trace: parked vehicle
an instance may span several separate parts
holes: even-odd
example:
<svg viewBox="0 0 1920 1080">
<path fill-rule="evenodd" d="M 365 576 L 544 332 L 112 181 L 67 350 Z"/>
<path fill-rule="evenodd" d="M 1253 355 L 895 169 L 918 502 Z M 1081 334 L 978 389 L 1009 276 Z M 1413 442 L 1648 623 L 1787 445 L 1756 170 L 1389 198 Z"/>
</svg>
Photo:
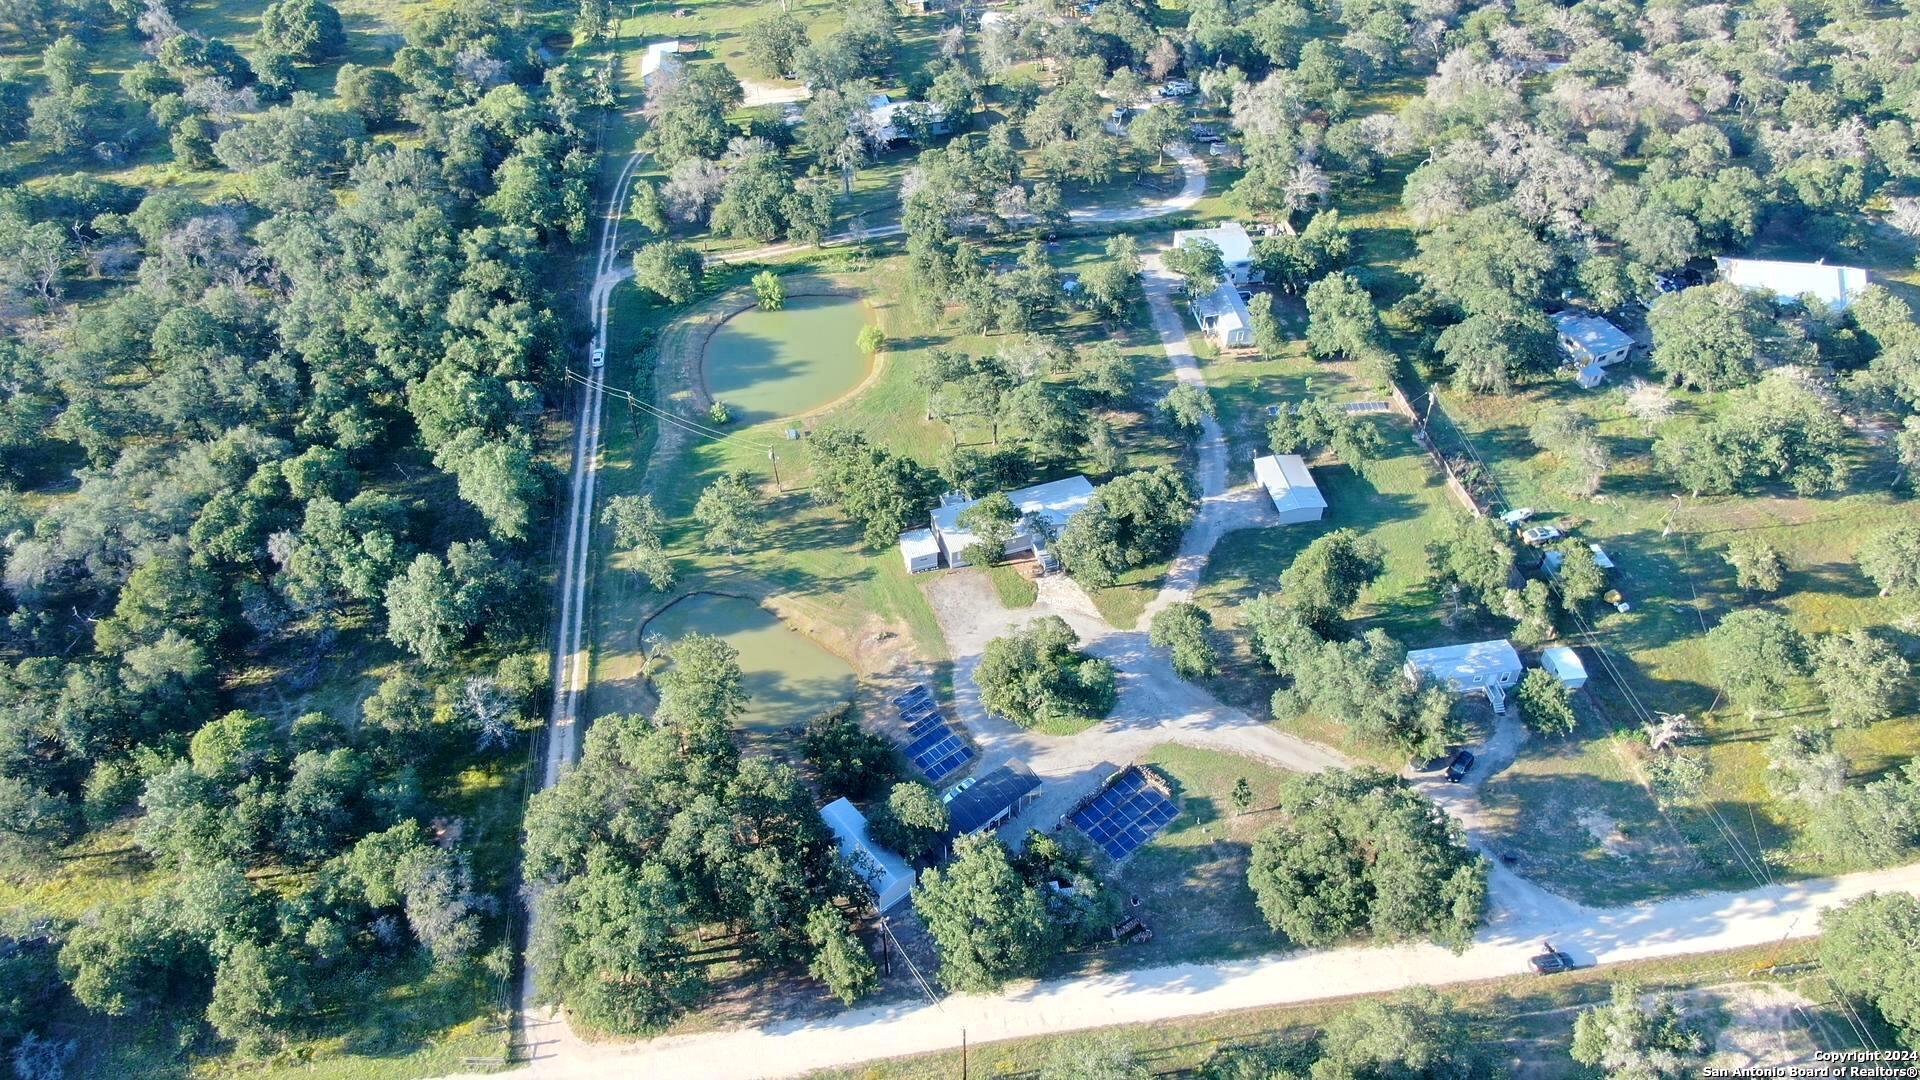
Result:
<svg viewBox="0 0 1920 1080">
<path fill-rule="evenodd" d="M 1450 783 L 1458 783 L 1463 781 L 1470 771 L 1475 761 L 1475 757 L 1471 751 L 1463 749 L 1456 753 L 1447 766 L 1445 776 Z"/>
<path fill-rule="evenodd" d="M 1192 82 L 1184 79 L 1172 79 L 1161 85 L 1158 89 L 1159 96 L 1166 98 L 1177 98 L 1193 95 L 1196 91 L 1196 87 Z"/>
<path fill-rule="evenodd" d="M 1524 543 L 1530 546 L 1541 546 L 1559 540 L 1565 535 L 1563 531 L 1556 527 L 1548 525 L 1540 525 L 1526 530 L 1521 533 L 1521 538 Z"/>
<path fill-rule="evenodd" d="M 1218 131 L 1204 124 L 1192 124 L 1189 129 L 1189 136 L 1196 141 L 1204 143 L 1217 143 L 1223 138 Z"/>
<path fill-rule="evenodd" d="M 594 368 L 600 368 L 604 366 L 605 362 L 605 348 L 601 345 L 595 345 L 592 350 L 590 356 L 590 365 Z"/>
<path fill-rule="evenodd" d="M 1549 943 L 1543 943 L 1543 951 L 1529 959 L 1529 963 L 1537 975 L 1551 975 L 1573 970 L 1576 965 L 1568 954 L 1555 948 Z"/>
<path fill-rule="evenodd" d="M 1537 511 L 1530 507 L 1524 507 L 1508 511 L 1500 516 L 1498 520 L 1511 527 L 1515 527 L 1533 517 Z"/>
</svg>

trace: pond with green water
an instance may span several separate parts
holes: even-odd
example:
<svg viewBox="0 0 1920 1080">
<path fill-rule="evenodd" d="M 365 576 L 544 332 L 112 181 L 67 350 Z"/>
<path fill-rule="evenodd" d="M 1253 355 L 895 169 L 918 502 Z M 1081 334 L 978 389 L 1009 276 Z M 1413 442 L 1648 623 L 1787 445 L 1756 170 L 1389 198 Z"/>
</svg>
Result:
<svg viewBox="0 0 1920 1080">
<path fill-rule="evenodd" d="M 693 632 L 718 636 L 737 649 L 750 702 L 738 725 L 749 730 L 774 731 L 795 725 L 851 699 L 857 681 L 849 665 L 753 601 L 713 594 L 695 594 L 678 601 L 648 622 L 645 635 L 659 635 L 669 644 Z"/>
<path fill-rule="evenodd" d="M 870 371 L 871 358 L 859 350 L 856 337 L 869 320 L 866 306 L 854 296 L 794 296 L 779 310 L 765 311 L 754 308 L 732 316 L 716 330 L 707 343 L 702 357 L 703 379 L 709 395 L 726 404 L 736 424 L 753 424 L 798 415 L 833 401 L 857 387 Z"/>
</svg>

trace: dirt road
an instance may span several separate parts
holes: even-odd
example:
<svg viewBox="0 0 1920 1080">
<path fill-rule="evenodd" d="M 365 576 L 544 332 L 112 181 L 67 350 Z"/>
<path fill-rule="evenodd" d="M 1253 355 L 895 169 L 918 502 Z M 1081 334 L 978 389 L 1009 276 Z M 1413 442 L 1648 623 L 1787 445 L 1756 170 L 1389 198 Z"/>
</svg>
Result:
<svg viewBox="0 0 1920 1080">
<path fill-rule="evenodd" d="M 1733 893 L 1718 893 L 1588 912 L 1571 922 L 1540 921 L 1483 931 L 1473 946 L 1460 956 L 1426 945 L 1381 949 L 1342 949 L 1211 965 L 1186 964 L 1077 979 L 1019 985 L 999 995 L 955 995 L 936 1005 L 896 1005 L 854 1010 L 827 1021 L 657 1039 L 624 1045 L 585 1045 L 567 1056 L 536 1061 L 523 1075 L 542 1079 L 623 1076 L 726 1078 L 783 1077 L 867 1060 L 957 1047 L 963 1031 L 972 1044 L 1404 988 L 1415 985 L 1435 986 L 1519 974 L 1544 939 L 1586 963 L 1612 963 L 1757 945 L 1817 933 L 1819 911 L 1872 891 L 1920 892 L 1920 865 Z"/>
</svg>

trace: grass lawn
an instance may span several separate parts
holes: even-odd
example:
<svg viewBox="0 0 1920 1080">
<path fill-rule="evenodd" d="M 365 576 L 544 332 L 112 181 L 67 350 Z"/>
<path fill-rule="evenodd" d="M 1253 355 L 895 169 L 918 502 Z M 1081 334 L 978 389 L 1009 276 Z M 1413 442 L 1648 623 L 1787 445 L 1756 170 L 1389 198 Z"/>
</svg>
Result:
<svg viewBox="0 0 1920 1080">
<path fill-rule="evenodd" d="M 1210 610 L 1217 626 L 1230 630 L 1238 625 L 1238 607 L 1261 593 L 1277 590 L 1279 577 L 1294 557 L 1316 538 L 1338 529 L 1351 529 L 1378 542 L 1385 555 L 1385 573 L 1363 592 L 1352 621 L 1356 633 L 1378 626 L 1411 648 L 1425 647 L 1468 638 L 1475 628 L 1445 626 L 1435 594 L 1428 586 L 1425 546 L 1454 514 L 1465 513 L 1451 497 L 1423 451 L 1413 443 L 1409 426 L 1397 417 L 1377 416 L 1368 421 L 1383 426 L 1387 454 L 1368 465 L 1364 476 L 1345 464 L 1322 464 L 1312 471 L 1330 506 L 1320 522 L 1238 531 L 1222 537 L 1205 571 L 1195 600 Z M 1213 688 L 1225 701 L 1262 711 L 1280 682 L 1266 672 L 1241 641 L 1235 641 L 1233 656 Z M 1504 622 L 1489 631 L 1503 632 Z M 1365 748 L 1342 747 L 1365 754 Z"/>
<path fill-rule="evenodd" d="M 1634 980 L 1645 992 L 1672 991 L 1689 1010 L 1691 1022 L 1706 1029 L 1710 1039 L 1724 1025 L 1740 1023 L 1739 1003 L 1761 993 L 1798 993 L 1816 1003 L 1804 1008 L 1818 1032 L 1812 1044 L 1827 1049 L 1855 1047 L 1846 1022 L 1817 971 L 1791 971 L 1813 957 L 1810 942 L 1623 964 L 1573 972 L 1547 979 L 1525 974 L 1441 988 L 1462 1014 L 1477 1047 L 1510 1075 L 1539 1080 L 1581 1080 L 1594 1074 L 1573 1061 L 1568 1053 L 1573 1025 L 1581 1008 L 1608 1000 L 1614 981 Z M 1228 1047 L 1309 1047 L 1327 1023 L 1351 1006 L 1352 998 L 1107 1028 L 1095 1034 L 1120 1039 L 1155 1076 L 1189 1076 Z M 961 1054 L 957 1049 L 815 1073 L 818 1080 L 941 1080 L 960 1074 Z M 967 1052 L 968 1071 L 984 1076 L 1031 1075 L 1064 1036 L 1048 1036 L 972 1045 Z M 1775 1033 L 1758 1024 L 1745 1031 L 1750 1040 Z M 1758 971 L 1779 964 L 1789 975 Z M 1806 1038 L 1797 1018 L 1789 1030 Z"/>
<path fill-rule="evenodd" d="M 1024 572 L 1022 567 L 1008 564 L 997 564 L 988 568 L 986 573 L 1001 603 L 1008 608 L 1020 608 L 1031 607 L 1037 600 L 1038 589 L 1035 581 Z"/>
<path fill-rule="evenodd" d="M 1250 757 L 1168 744 L 1156 747 L 1134 760 L 1156 770 L 1171 783 L 1181 815 L 1117 869 L 1110 879 L 1116 888 L 1142 902 L 1133 912 L 1154 930 L 1154 940 L 1143 945 L 1110 946 L 1090 953 L 1061 957 L 1062 967 L 1090 973 L 1178 962 L 1235 959 L 1261 955 L 1287 946 L 1285 939 L 1266 928 L 1245 878 L 1253 838 L 1269 821 L 1281 787 L 1293 774 Z M 1230 799 L 1233 786 L 1243 776 L 1255 792 L 1248 814 L 1237 814 Z M 1094 852 L 1081 833 L 1069 825 L 1059 834 Z M 1104 854 L 1095 853 L 1096 863 L 1111 868 Z"/>
<path fill-rule="evenodd" d="M 1871 624 L 1890 634 L 1909 656 L 1920 654 L 1920 645 L 1905 628 L 1909 606 L 1899 598 L 1882 598 L 1854 564 L 1863 539 L 1892 525 L 1920 521 L 1920 507 L 1892 492 L 1886 465 L 1866 445 L 1858 445 L 1852 485 L 1839 495 L 1814 499 L 1772 494 L 1679 499 L 1651 463 L 1651 435 L 1626 409 L 1621 388 L 1585 393 L 1560 379 L 1497 400 L 1447 396 L 1443 403 L 1489 464 L 1512 504 L 1537 507 L 1544 518 L 1602 545 L 1617 565 L 1611 579 L 1633 606 L 1626 614 L 1604 609 L 1590 617 L 1596 638 L 1621 674 L 1618 684 L 1597 667 L 1587 689 L 1594 717 L 1573 748 L 1529 751 L 1513 774 L 1488 785 L 1491 793 L 1526 808 L 1511 818 L 1515 845 L 1530 847 L 1567 823 L 1558 811 L 1591 805 L 1623 810 L 1606 792 L 1624 780 L 1638 780 L 1611 733 L 1637 727 L 1640 707 L 1707 716 L 1709 782 L 1697 802 L 1670 808 L 1671 827 L 1694 846 L 1694 857 L 1665 874 L 1619 873 L 1596 838 L 1577 857 L 1591 872 L 1570 871 L 1567 886 L 1588 898 L 1749 883 L 1712 812 L 1737 826 L 1744 844 L 1763 849 L 1776 870 L 1793 876 L 1849 869 L 1808 845 L 1803 813 L 1774 799 L 1765 785 L 1765 742 L 1791 724 L 1826 725 L 1825 710 L 1811 685 L 1796 685 L 1776 707 L 1754 718 L 1720 700 L 1702 641 L 1705 631 L 1733 610 L 1759 605 L 1784 613 L 1807 634 Z M 1572 407 L 1593 418 L 1615 461 L 1596 500 L 1578 498 L 1558 479 L 1562 463 L 1532 447 L 1525 430 L 1543 408 Z M 1869 778 L 1902 764 L 1920 744 L 1920 720 L 1909 701 L 1898 717 L 1862 730 L 1841 732 L 1838 740 L 1856 778 Z M 1779 596 L 1750 596 L 1738 589 L 1722 554 L 1733 540 L 1757 535 L 1782 553 L 1790 570 Z M 1541 775 L 1569 772 L 1549 798 L 1522 794 Z M 1716 399 L 1677 393 L 1681 417 L 1717 407 Z M 1621 826 L 1647 837 L 1654 823 L 1644 812 L 1624 811 Z M 1578 831 L 1560 837 L 1579 844 Z"/>
</svg>

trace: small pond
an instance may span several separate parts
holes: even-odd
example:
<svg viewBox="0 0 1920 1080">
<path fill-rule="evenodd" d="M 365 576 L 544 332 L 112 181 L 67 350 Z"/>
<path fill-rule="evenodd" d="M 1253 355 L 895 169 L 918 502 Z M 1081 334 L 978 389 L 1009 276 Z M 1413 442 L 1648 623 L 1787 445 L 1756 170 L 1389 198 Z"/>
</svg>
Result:
<svg viewBox="0 0 1920 1080">
<path fill-rule="evenodd" d="M 709 339 L 702 358 L 704 384 L 709 394 L 727 405 L 737 425 L 749 425 L 802 414 L 839 398 L 859 385 L 869 372 L 872 360 L 858 349 L 857 336 L 868 321 L 868 308 L 854 296 L 793 296 L 777 311 L 750 309 L 730 317 Z"/>
<path fill-rule="evenodd" d="M 845 662 L 753 601 L 703 592 L 689 596 L 668 607 L 646 625 L 646 635 L 660 634 L 669 644 L 693 632 L 718 636 L 737 649 L 750 702 L 737 725 L 748 730 L 774 731 L 802 722 L 852 698 L 856 684 L 855 674 Z"/>
</svg>

